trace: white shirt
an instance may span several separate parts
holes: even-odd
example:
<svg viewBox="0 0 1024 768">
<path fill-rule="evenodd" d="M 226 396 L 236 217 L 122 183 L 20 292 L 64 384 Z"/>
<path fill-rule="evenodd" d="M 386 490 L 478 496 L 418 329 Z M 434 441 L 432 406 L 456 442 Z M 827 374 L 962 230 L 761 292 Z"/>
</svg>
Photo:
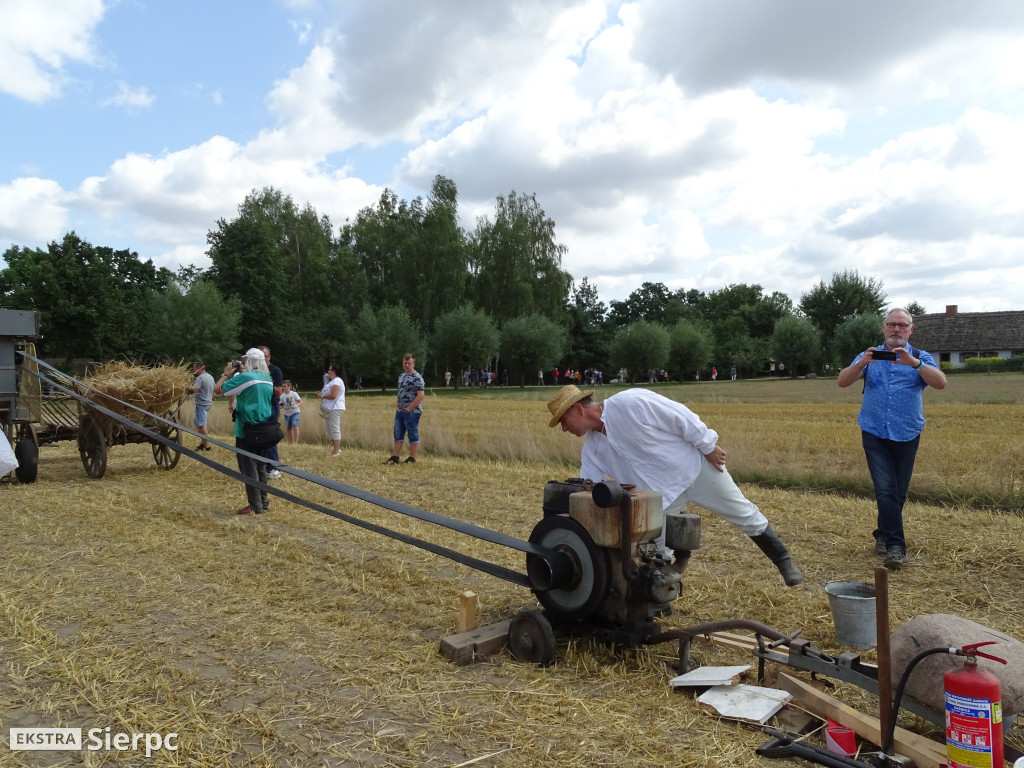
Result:
<svg viewBox="0 0 1024 768">
<path fill-rule="evenodd" d="M 321 391 L 322 399 L 322 407 L 329 410 L 338 410 L 342 411 L 346 410 L 345 405 L 345 386 L 343 380 L 339 377 L 335 376 L 326 383 Z M 331 390 L 337 384 L 339 388 L 339 392 L 336 399 L 330 399 L 328 396 Z"/>
<path fill-rule="evenodd" d="M 602 415 L 605 432 L 592 431 L 587 434 L 581 456 L 581 477 L 599 482 L 609 477 L 620 484 L 633 484 L 642 489 L 655 490 L 661 494 L 665 508 L 688 488 L 699 474 L 705 455 L 713 450 L 719 435 L 709 428 L 686 406 L 645 389 L 632 389 L 613 395 L 604 401 Z"/>
</svg>

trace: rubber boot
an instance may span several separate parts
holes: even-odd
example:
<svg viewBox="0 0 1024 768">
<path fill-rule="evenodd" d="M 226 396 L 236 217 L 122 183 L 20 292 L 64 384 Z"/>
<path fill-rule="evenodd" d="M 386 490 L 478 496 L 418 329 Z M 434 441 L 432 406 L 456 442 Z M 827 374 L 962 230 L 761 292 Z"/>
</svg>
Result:
<svg viewBox="0 0 1024 768">
<path fill-rule="evenodd" d="M 803 574 L 795 565 L 787 549 L 770 525 L 761 534 L 750 537 L 758 547 L 776 566 L 782 575 L 787 586 L 794 586 L 800 584 L 804 578 Z"/>
</svg>

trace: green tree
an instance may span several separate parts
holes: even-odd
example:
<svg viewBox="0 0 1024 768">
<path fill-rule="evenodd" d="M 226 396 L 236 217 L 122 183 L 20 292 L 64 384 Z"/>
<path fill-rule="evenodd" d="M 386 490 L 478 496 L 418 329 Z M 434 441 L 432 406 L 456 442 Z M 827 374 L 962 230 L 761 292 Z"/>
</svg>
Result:
<svg viewBox="0 0 1024 768">
<path fill-rule="evenodd" d="M 207 274 L 222 296 L 237 298 L 242 314 L 241 342 L 245 345 L 269 345 L 277 358 L 280 338 L 275 327 L 288 310 L 287 296 L 289 279 L 285 254 L 276 225 L 281 219 L 265 210 L 272 191 L 264 190 L 263 198 L 251 193 L 239 207 L 239 217 L 230 222 L 222 218 L 217 221 L 217 229 L 207 233 L 208 251 L 212 264 Z"/>
<path fill-rule="evenodd" d="M 564 359 L 571 361 L 573 365 L 582 369 L 604 367 L 608 358 L 608 334 L 605 321 L 606 313 L 605 304 L 599 300 L 596 288 L 584 277 L 573 291 L 573 299 L 568 308 L 569 324 L 569 351 L 563 351 Z M 555 360 L 551 365 L 559 362 Z"/>
<path fill-rule="evenodd" d="M 731 348 L 727 360 L 730 366 L 736 366 L 739 376 L 755 376 L 764 369 L 770 355 L 770 338 L 764 339 L 756 339 L 749 336 L 735 341 L 735 346 Z"/>
<path fill-rule="evenodd" d="M 343 361 L 351 375 L 361 375 L 366 384 L 380 384 L 382 391 L 397 381 L 403 355 L 408 352 L 415 356 L 420 371 L 425 364 L 425 345 L 418 326 L 403 305 L 388 305 L 375 310 L 366 305 L 357 318 L 347 360 Z"/>
<path fill-rule="evenodd" d="M 784 363 L 791 377 L 813 371 L 820 356 L 820 337 L 818 332 L 810 321 L 805 318 L 795 316 L 783 317 L 777 324 L 771 340 L 771 352 L 776 361 Z"/>
<path fill-rule="evenodd" d="M 93 245 L 69 231 L 60 242 L 52 241 L 46 250 L 11 247 L 3 254 L 7 266 L 0 274 L 0 307 L 39 311 L 41 315 L 41 340 L 37 343 L 41 352 L 52 357 L 88 357 L 94 360 L 107 360 L 119 355 L 135 358 L 144 354 L 147 314 L 151 295 L 165 291 L 174 279 L 173 273 L 163 268 L 157 269 L 150 260 L 142 261 L 135 252 Z"/>
<path fill-rule="evenodd" d="M 459 305 L 464 299 L 468 273 L 468 254 L 465 234 L 458 224 L 457 187 L 454 181 L 439 175 L 434 179 L 427 202 L 418 197 L 411 202 L 400 200 L 392 190 L 386 189 L 376 205 L 362 209 L 353 224 L 343 229 L 342 240 L 353 252 L 366 278 L 370 301 L 376 305 L 402 302 L 422 329 L 429 331 L 437 317 Z"/>
<path fill-rule="evenodd" d="M 434 179 L 419 229 L 414 256 L 417 269 L 414 273 L 418 279 L 418 287 L 413 288 L 406 301 L 415 300 L 419 307 L 418 318 L 423 328 L 429 330 L 436 318 L 457 307 L 464 300 L 468 276 L 468 247 L 466 235 L 458 224 L 457 187 L 454 181 L 438 174 Z"/>
<path fill-rule="evenodd" d="M 924 306 L 915 300 L 906 305 L 905 310 L 911 314 L 915 319 L 919 316 L 928 313 Z"/>
<path fill-rule="evenodd" d="M 871 346 L 875 346 L 882 342 L 882 330 L 883 320 L 882 315 L 861 314 L 849 317 L 836 328 L 833 344 L 833 350 L 839 361 L 837 365 L 839 369 L 849 365 L 856 356 Z"/>
<path fill-rule="evenodd" d="M 617 330 L 614 335 L 610 346 L 611 362 L 614 368 L 626 368 L 631 382 L 646 374 L 648 370 L 663 368 L 667 363 L 669 352 L 669 332 L 662 326 L 642 320 L 638 320 Z"/>
<path fill-rule="evenodd" d="M 826 358 L 834 362 L 831 350 L 832 341 L 836 327 L 848 317 L 863 314 L 876 315 L 881 313 L 886 301 L 882 283 L 872 278 L 862 278 L 856 270 L 846 270 L 832 275 L 831 282 L 827 285 L 822 281 L 810 291 L 801 297 L 799 308 L 817 329 L 824 344 Z"/>
<path fill-rule="evenodd" d="M 610 324 L 616 328 L 621 328 L 639 320 L 659 323 L 663 322 L 666 307 L 672 292 L 662 283 L 653 283 L 645 281 L 640 288 L 633 290 L 625 300 L 621 301 L 614 300 L 610 301 L 609 318 Z"/>
<path fill-rule="evenodd" d="M 324 359 L 333 358 L 346 341 L 351 324 L 366 298 L 366 282 L 351 250 L 333 240 L 333 228 L 327 216 L 321 216 L 308 204 L 300 209 L 289 196 L 270 186 L 250 193 L 238 207 L 238 217 L 230 222 L 221 218 L 207 236 L 212 265 L 207 274 L 224 297 L 237 297 L 242 309 L 242 344 L 270 346 L 275 361 L 292 377 L 322 372 Z"/>
<path fill-rule="evenodd" d="M 183 294 L 178 284 L 173 285 L 162 294 L 156 294 L 151 298 L 147 348 L 150 357 L 174 363 L 196 360 L 203 360 L 214 373 L 240 352 L 239 333 L 241 321 L 241 309 L 237 297 L 224 299 L 208 279 L 198 278 L 190 281 L 187 292 Z"/>
<path fill-rule="evenodd" d="M 526 314 L 539 313 L 557 322 L 563 322 L 572 277 L 560 267 L 566 248 L 555 238 L 555 222 L 547 216 L 533 195 L 518 194 L 513 190 L 508 196 L 498 196 L 493 221 L 485 216 L 480 218 L 470 241 L 470 294 L 475 305 L 487 312 L 500 328 L 506 320 Z"/>
<path fill-rule="evenodd" d="M 456 389 L 461 378 L 460 373 L 467 368 L 485 366 L 497 354 L 499 347 L 499 335 L 492 320 L 485 312 L 467 303 L 442 315 L 436 320 L 430 342 L 431 353 L 434 359 L 444 366 L 446 370 L 454 370 L 454 378 Z"/>
<path fill-rule="evenodd" d="M 537 313 L 508 320 L 501 331 L 500 338 L 501 364 L 509 369 L 512 381 L 518 381 L 522 388 L 528 379 L 534 382 L 537 370 L 546 370 L 554 366 L 562 356 L 565 348 L 565 334 L 563 329 L 551 320 Z"/>
<path fill-rule="evenodd" d="M 678 375 L 679 381 L 685 381 L 693 377 L 696 371 L 703 370 L 710 361 L 714 344 L 714 336 L 704 323 L 687 320 L 679 320 L 669 332 L 669 365 Z"/>
</svg>

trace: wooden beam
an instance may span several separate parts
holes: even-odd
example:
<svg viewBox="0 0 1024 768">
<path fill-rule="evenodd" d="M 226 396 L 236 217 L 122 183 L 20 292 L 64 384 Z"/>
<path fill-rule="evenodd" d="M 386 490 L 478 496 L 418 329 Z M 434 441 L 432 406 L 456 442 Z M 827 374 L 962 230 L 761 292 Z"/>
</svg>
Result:
<svg viewBox="0 0 1024 768">
<path fill-rule="evenodd" d="M 508 633 L 511 620 L 501 622 L 447 637 L 442 639 L 440 645 L 440 654 L 455 664 L 462 665 L 471 663 L 475 658 L 488 656 L 501 652 L 507 645 Z"/>
<path fill-rule="evenodd" d="M 878 719 L 860 712 L 804 682 L 781 672 L 776 685 L 790 693 L 807 709 L 822 718 L 830 718 L 844 726 L 851 728 L 860 737 L 877 745 L 881 745 L 882 737 Z M 947 755 L 945 746 L 920 735 L 897 727 L 894 736 L 892 751 L 911 759 L 918 768 L 937 768 L 946 765 Z"/>
</svg>

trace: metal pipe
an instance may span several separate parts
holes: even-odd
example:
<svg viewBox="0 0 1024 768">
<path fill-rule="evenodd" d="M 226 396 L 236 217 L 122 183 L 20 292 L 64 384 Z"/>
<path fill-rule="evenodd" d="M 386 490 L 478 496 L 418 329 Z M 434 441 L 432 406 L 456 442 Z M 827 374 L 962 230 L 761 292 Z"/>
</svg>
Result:
<svg viewBox="0 0 1024 768">
<path fill-rule="evenodd" d="M 734 629 L 747 629 L 759 635 L 785 643 L 791 640 L 793 635 L 787 635 L 773 628 L 756 621 L 745 619 L 734 619 L 724 621 L 701 624 L 686 628 L 674 628 L 652 635 L 644 640 L 642 644 L 651 645 L 674 640 L 679 640 L 679 661 L 678 670 L 681 675 L 689 671 L 689 651 L 691 643 L 693 637 Z"/>
<path fill-rule="evenodd" d="M 875 567 L 874 572 L 875 588 L 877 675 L 878 684 L 880 733 L 884 734 L 888 732 L 894 717 L 891 678 L 891 658 L 889 620 L 888 581 L 888 570 L 883 567 Z"/>
</svg>

